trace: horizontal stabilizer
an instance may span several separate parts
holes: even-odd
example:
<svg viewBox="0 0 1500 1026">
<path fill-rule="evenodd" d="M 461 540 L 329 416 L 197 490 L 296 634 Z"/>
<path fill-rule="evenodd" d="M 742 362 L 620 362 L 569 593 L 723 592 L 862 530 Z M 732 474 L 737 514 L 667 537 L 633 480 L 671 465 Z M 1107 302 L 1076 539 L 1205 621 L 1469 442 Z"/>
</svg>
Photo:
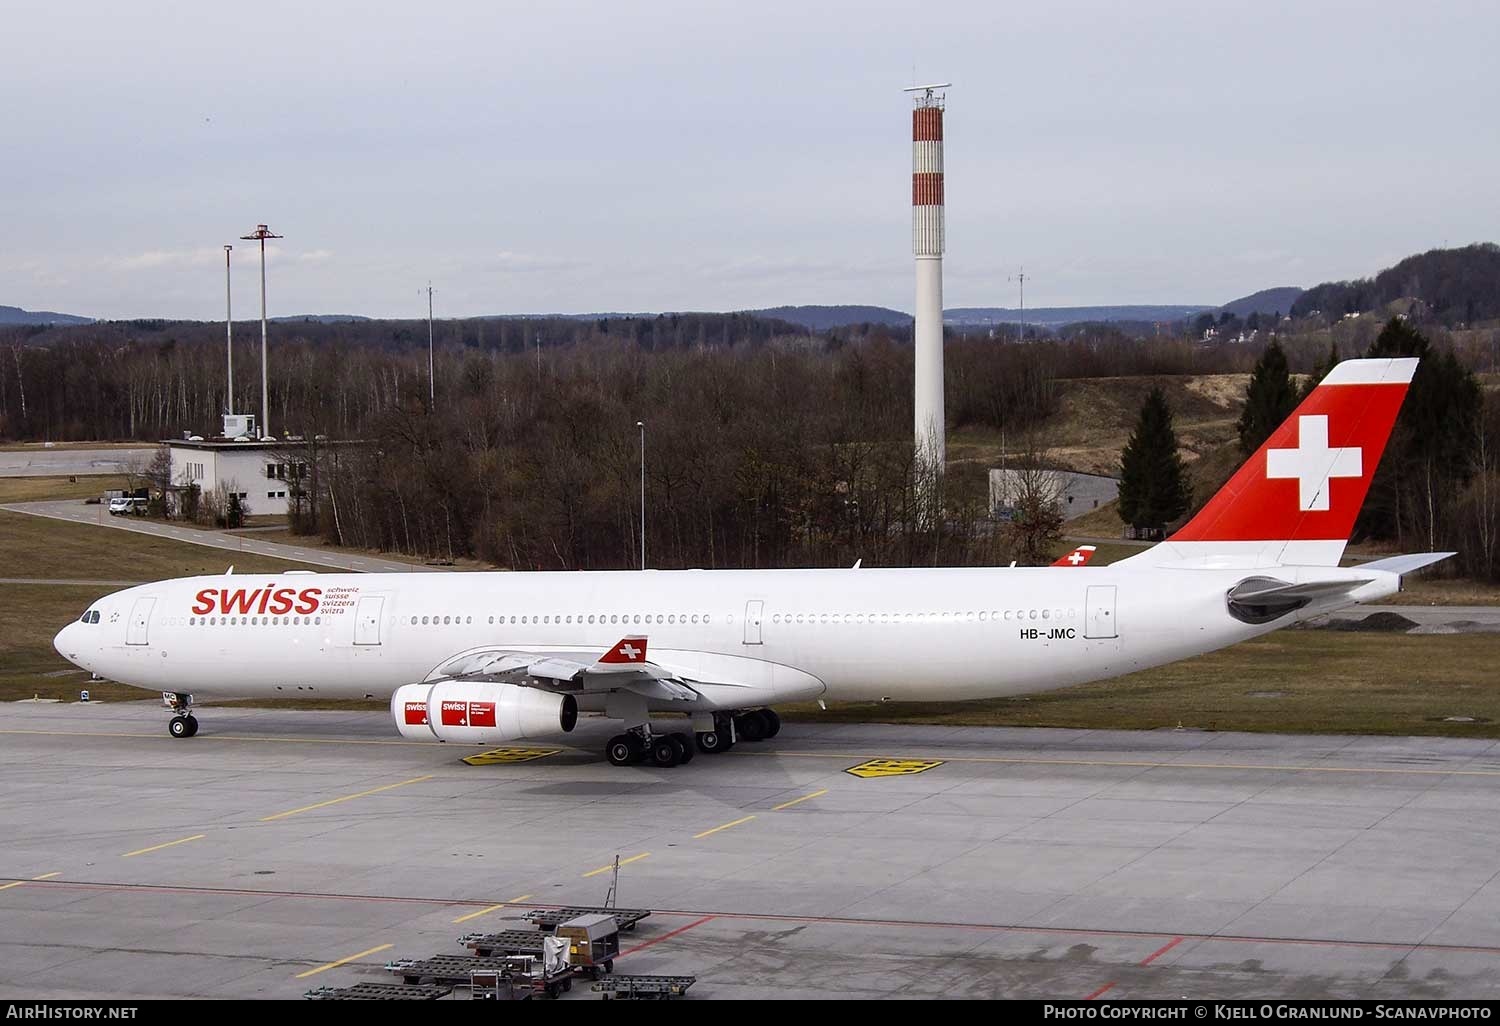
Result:
<svg viewBox="0 0 1500 1026">
<path fill-rule="evenodd" d="M 1375 578 L 1354 578 L 1332 581 L 1321 581 L 1296 584 L 1289 584 L 1268 578 L 1251 578 L 1230 591 L 1231 600 L 1244 603 L 1264 603 L 1270 600 L 1302 600 L 1307 601 L 1346 593 L 1371 582 Z"/>
<path fill-rule="evenodd" d="M 1421 569 L 1456 555 L 1456 552 L 1433 552 L 1398 555 L 1360 564 L 1356 569 L 1361 571 L 1370 570 L 1380 571 L 1402 575 Z"/>
</svg>

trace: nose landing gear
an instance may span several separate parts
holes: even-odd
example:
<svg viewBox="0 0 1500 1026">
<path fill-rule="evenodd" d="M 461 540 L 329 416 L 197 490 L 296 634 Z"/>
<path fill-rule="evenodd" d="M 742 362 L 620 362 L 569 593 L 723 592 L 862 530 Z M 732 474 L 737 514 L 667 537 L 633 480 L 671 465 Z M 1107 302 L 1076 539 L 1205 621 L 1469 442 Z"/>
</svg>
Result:
<svg viewBox="0 0 1500 1026">
<path fill-rule="evenodd" d="M 197 719 L 191 713 L 192 695 L 187 693 L 162 692 L 164 705 L 176 713 L 169 722 L 169 733 L 174 738 L 190 738 L 196 735 L 199 725 Z"/>
</svg>

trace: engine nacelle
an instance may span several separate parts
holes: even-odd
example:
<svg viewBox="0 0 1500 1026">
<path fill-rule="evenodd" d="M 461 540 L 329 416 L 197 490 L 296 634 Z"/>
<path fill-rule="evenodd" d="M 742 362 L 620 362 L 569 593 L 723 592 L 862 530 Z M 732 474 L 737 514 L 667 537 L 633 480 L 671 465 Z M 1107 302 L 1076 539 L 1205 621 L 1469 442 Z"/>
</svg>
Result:
<svg viewBox="0 0 1500 1026">
<path fill-rule="evenodd" d="M 446 681 L 434 684 L 411 684 L 397 689 L 390 703 L 400 736 L 412 739 L 430 739 L 481 744 L 501 743 L 571 731 L 577 722 L 577 703 L 573 697 L 505 683 L 465 682 Z"/>
</svg>

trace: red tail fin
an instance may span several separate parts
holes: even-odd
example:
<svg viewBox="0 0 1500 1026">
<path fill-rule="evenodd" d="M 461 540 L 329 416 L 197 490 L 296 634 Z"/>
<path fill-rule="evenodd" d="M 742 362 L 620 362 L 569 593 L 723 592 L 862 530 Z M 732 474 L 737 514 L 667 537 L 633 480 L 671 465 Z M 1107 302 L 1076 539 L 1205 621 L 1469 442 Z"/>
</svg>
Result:
<svg viewBox="0 0 1500 1026">
<path fill-rule="evenodd" d="M 1255 554 L 1256 559 L 1307 565 L 1337 565 L 1367 493 L 1418 363 L 1415 358 L 1351 360 L 1339 363 L 1202 510 L 1156 551 L 1156 558 L 1199 559 L 1212 555 Z"/>
</svg>

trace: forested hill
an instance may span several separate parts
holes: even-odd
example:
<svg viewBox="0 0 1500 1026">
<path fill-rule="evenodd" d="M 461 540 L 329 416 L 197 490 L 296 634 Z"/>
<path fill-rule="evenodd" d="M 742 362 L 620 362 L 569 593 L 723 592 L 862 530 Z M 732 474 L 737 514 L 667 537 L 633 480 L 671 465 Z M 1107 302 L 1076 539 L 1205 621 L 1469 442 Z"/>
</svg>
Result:
<svg viewBox="0 0 1500 1026">
<path fill-rule="evenodd" d="M 1228 312 L 1239 318 L 1247 318 L 1253 313 L 1264 316 L 1290 313 L 1296 300 L 1304 294 L 1300 287 L 1276 287 L 1262 290 L 1245 297 L 1230 302 L 1220 308 L 1220 312 Z"/>
<path fill-rule="evenodd" d="M 89 318 L 49 311 L 30 311 L 11 306 L 0 306 L 0 325 L 47 325 L 51 324 L 68 325 L 90 324 Z"/>
<path fill-rule="evenodd" d="M 1436 249 L 1407 258 L 1369 279 L 1324 283 L 1306 291 L 1291 308 L 1294 316 L 1305 317 L 1317 312 L 1334 319 L 1349 313 L 1379 312 L 1392 302 L 1404 299 L 1419 299 L 1427 308 L 1428 315 L 1450 326 L 1500 318 L 1500 246 L 1490 242 L 1451 249 Z"/>
<path fill-rule="evenodd" d="M 867 324 L 900 327 L 910 326 L 914 319 L 910 314 L 888 308 L 864 305 L 839 305 L 829 306 L 806 305 L 802 306 L 785 306 L 744 312 L 749 315 L 789 322 L 813 331 L 822 331 L 842 326 Z"/>
</svg>

